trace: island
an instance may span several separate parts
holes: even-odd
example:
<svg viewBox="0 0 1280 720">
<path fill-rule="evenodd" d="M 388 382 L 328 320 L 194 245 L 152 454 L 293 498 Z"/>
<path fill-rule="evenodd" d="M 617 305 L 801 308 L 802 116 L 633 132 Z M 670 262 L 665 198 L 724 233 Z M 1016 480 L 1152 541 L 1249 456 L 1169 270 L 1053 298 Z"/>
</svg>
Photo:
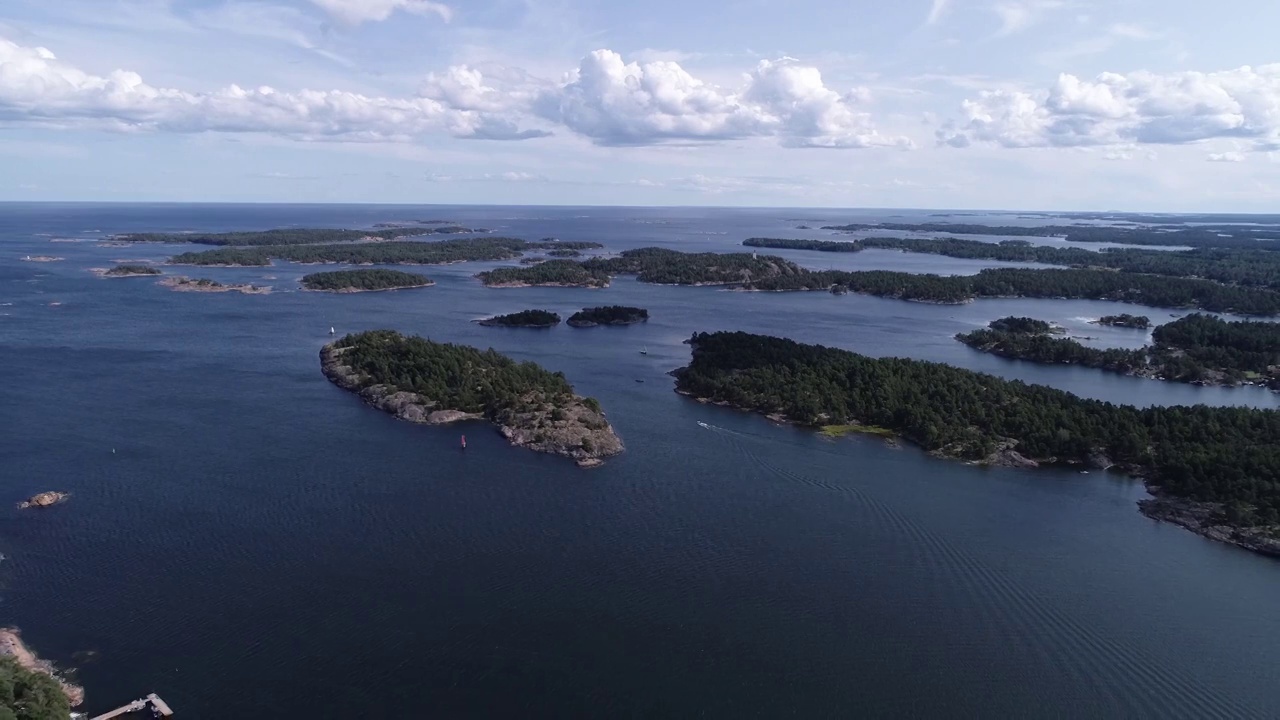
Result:
<svg viewBox="0 0 1280 720">
<path fill-rule="evenodd" d="M 65 492 L 55 491 L 48 491 L 39 493 L 18 504 L 18 509 L 37 508 L 43 508 L 52 506 L 64 502 L 69 498 L 69 494 Z"/>
<path fill-rule="evenodd" d="M 35 256 L 29 255 L 24 256 L 23 261 L 30 262 L 45 263 L 56 262 L 64 260 L 62 257 L 45 255 L 37 255 Z"/>
<path fill-rule="evenodd" d="M 434 234 L 454 234 L 475 232 L 470 229 L 453 225 L 426 228 L 420 227 L 408 228 L 404 225 L 379 223 L 373 230 L 358 230 L 323 228 L 288 228 L 259 231 L 242 231 L 218 233 L 133 233 L 110 236 L 111 242 L 136 243 L 198 244 L 237 247 L 322 244 L 348 242 L 382 242 L 401 238 Z"/>
<path fill-rule="evenodd" d="M 852 253 L 870 249 L 892 250 L 967 259 L 1044 264 L 1084 269 L 1105 268 L 1128 272 L 1194 279 L 1206 279 L 1231 284 L 1280 290 L 1280 252 L 1260 248 L 1256 242 L 1237 248 L 1201 248 L 1179 251 L 1121 248 L 1105 248 L 1100 251 L 1032 244 L 1027 241 L 1014 239 L 992 242 L 955 238 L 904 238 L 868 237 L 850 241 L 799 240 L 768 238 L 749 238 L 742 243 L 746 246 L 837 253 Z"/>
<path fill-rule="evenodd" d="M 274 260 L 316 264 L 330 263 L 360 265 L 387 264 L 415 264 L 428 265 L 475 261 L 513 260 L 526 251 L 556 248 L 588 249 L 602 247 L 597 243 L 538 243 L 512 238 L 486 236 L 443 240 L 371 243 L 309 244 L 287 244 L 246 247 L 228 247 L 176 255 L 169 260 L 170 264 L 181 265 L 242 266 L 267 266 Z"/>
<path fill-rule="evenodd" d="M 502 267 L 479 273 L 476 277 L 480 279 L 485 286 L 493 288 L 547 287 L 605 288 L 609 286 L 610 280 L 608 273 L 598 270 L 585 268 L 581 263 L 571 260 L 557 259 L 523 267 Z"/>
<path fill-rule="evenodd" d="M 614 305 L 610 306 L 587 308 L 572 315 L 567 321 L 568 326 L 579 328 L 587 328 L 602 325 L 627 325 L 645 322 L 650 318 L 647 309 Z"/>
<path fill-rule="evenodd" d="M 643 248 L 625 251 L 615 257 L 596 257 L 580 261 L 556 259 L 532 268 L 500 268 L 478 276 L 488 285 L 499 287 L 526 287 L 532 285 L 606 287 L 613 275 L 635 275 L 640 282 L 682 285 L 716 285 L 750 291 L 829 291 L 858 293 L 925 303 L 962 304 L 981 298 L 1021 298 L 1099 299 L 1157 307 L 1183 308 L 1254 315 L 1280 315 L 1280 292 L 1268 288 L 1226 283 L 1197 277 L 1180 277 L 1092 268 L 993 268 L 966 277 L 886 271 L 809 270 L 783 258 L 752 253 L 687 253 L 661 248 Z"/>
<path fill-rule="evenodd" d="M 1056 464 L 1115 469 L 1142 478 L 1153 496 L 1139 505 L 1146 515 L 1178 524 L 1204 536 L 1280 557 L 1280 485 L 1272 481 L 1280 472 L 1280 412 L 1235 407 L 1155 407 L 1141 409 L 1077 397 L 1066 392 L 930 362 L 898 358 L 872 358 L 848 351 L 741 332 L 693 334 L 691 364 L 675 372 L 677 392 L 694 398 L 749 410 L 806 426 L 866 426 L 888 430 L 938 456 L 982 464 L 1033 467 Z"/>
<path fill-rule="evenodd" d="M 160 270 L 152 266 L 141 264 L 122 264 L 106 269 L 96 268 L 91 270 L 100 277 L 111 278 L 118 278 L 148 276 L 156 276 L 161 274 Z"/>
<path fill-rule="evenodd" d="M 1241 226 L 1188 228 L 1180 226 L 1138 227 L 1124 227 L 1108 225 L 992 226 L 977 224 L 931 222 L 927 223 L 859 223 L 844 225 L 825 226 L 820 229 L 844 232 L 862 232 L 876 230 L 927 233 L 971 234 L 997 236 L 1065 238 L 1068 242 L 1216 248 L 1244 248 L 1266 250 L 1280 249 L 1280 232 L 1273 229 L 1258 229 Z"/>
<path fill-rule="evenodd" d="M 992 322 L 988 328 L 956 335 L 956 339 L 977 350 L 1009 358 L 1047 364 L 1072 364 L 1146 378 L 1215 386 L 1260 385 L 1280 390 L 1280 325 L 1271 322 L 1243 321 L 1230 322 L 1202 314 L 1192 314 L 1155 329 L 1153 333 L 1153 345 L 1139 349 L 1093 348 L 1071 339 L 1050 337 L 1047 323 L 1026 318 L 1007 318 Z"/>
<path fill-rule="evenodd" d="M 551 257 L 562 258 L 579 257 L 583 254 L 580 250 L 569 248 L 555 248 L 547 251 L 547 255 Z"/>
<path fill-rule="evenodd" d="M 181 292 L 204 292 L 208 293 L 237 292 L 244 294 L 269 294 L 273 288 L 269 286 L 261 286 L 250 284 L 225 284 L 214 280 L 203 278 L 193 279 L 186 276 L 171 276 L 165 278 L 158 283 L 162 286 L 167 287 L 174 291 Z"/>
<path fill-rule="evenodd" d="M 1092 323 L 1101 325 L 1127 328 L 1138 329 L 1146 329 L 1150 327 L 1151 323 L 1149 317 L 1127 314 L 1105 315 Z"/>
<path fill-rule="evenodd" d="M 556 326 L 561 322 L 561 318 L 558 314 L 544 310 L 532 309 L 509 314 L 496 316 L 476 321 L 482 326 L 499 327 L 549 328 Z"/>
<path fill-rule="evenodd" d="M 354 270 L 324 272 L 309 274 L 300 279 L 305 290 L 345 293 L 384 291 L 432 286 L 434 282 L 423 275 L 398 271 L 381 269 L 360 269 Z"/>
<path fill-rule="evenodd" d="M 606 419 L 597 400 L 577 395 L 562 373 L 549 371 L 531 362 L 518 363 L 495 351 L 436 342 L 387 330 L 375 330 L 346 336 L 324 347 L 320 353 L 322 372 L 336 385 L 359 395 L 364 401 L 405 421 L 437 425 L 466 420 L 488 420 L 514 445 L 572 458 L 585 467 L 600 465 L 604 458 L 623 452 L 623 444 Z"/>
<path fill-rule="evenodd" d="M 85 697 L 83 689 L 60 677 L 51 663 L 41 659 L 25 645 L 17 628 L 0 628 L 0 693 L 0 718 L 12 718 L 16 720 L 65 720 L 71 716 L 71 708 L 80 705 Z"/>
</svg>

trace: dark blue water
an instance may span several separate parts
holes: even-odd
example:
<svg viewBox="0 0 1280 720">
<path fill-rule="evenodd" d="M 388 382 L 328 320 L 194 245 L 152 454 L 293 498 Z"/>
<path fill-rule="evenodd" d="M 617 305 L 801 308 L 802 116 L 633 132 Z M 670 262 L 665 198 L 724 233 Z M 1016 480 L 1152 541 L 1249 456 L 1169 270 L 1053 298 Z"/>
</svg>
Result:
<svg viewBox="0 0 1280 720">
<path fill-rule="evenodd" d="M 147 279 L 100 280 L 86 270 L 117 259 L 167 256 L 174 248 L 102 248 L 95 241 L 111 231 L 356 225 L 438 217 L 526 238 L 598 239 L 613 250 L 646 245 L 725 251 L 751 235 L 829 237 L 790 229 L 799 223 L 857 222 L 901 213 L 777 210 L 0 204 L 0 469 L 0 507 L 47 488 L 73 492 L 70 502 L 42 513 L 0 509 L 0 622 L 17 624 L 38 652 L 68 667 L 79 650 L 99 653 L 76 671 L 95 713 L 155 690 L 187 718 L 1070 716 L 1075 717 L 1276 717 L 1280 701 L 1274 668 L 1280 667 L 1280 565 L 1140 516 L 1141 485 L 1107 473 L 976 469 L 862 438 L 830 441 L 755 416 L 697 404 L 673 394 L 667 371 L 688 362 L 686 339 L 694 330 L 743 329 L 882 354 L 931 359 L 1133 404 L 1278 404 L 1265 390 L 1199 388 L 1010 362 L 968 350 L 951 335 L 1012 312 L 1055 320 L 1104 344 L 1141 344 L 1144 333 L 1087 325 L 1087 319 L 1118 311 L 1166 312 L 1104 302 L 990 300 L 952 308 L 825 293 L 765 294 L 644 285 L 625 279 L 606 290 L 482 288 L 471 276 L 491 263 L 425 269 L 439 284 L 423 290 L 338 296 L 296 291 L 304 266 L 198 270 L 198 275 L 273 284 L 272 295 L 174 293 Z M 489 347 L 563 371 L 581 392 L 599 397 L 629 450 L 594 472 L 510 446 L 483 426 L 437 429 L 408 425 L 364 406 L 320 376 L 316 354 L 332 326 L 343 332 L 378 326 Z M 600 303 L 637 304 L 652 311 L 649 324 L 619 329 L 528 331 L 478 327 L 471 319 L 534 306 L 565 312 Z M 829 257 L 788 253 L 800 263 L 966 274 L 994 264 L 897 253 Z M 27 253 L 63 256 L 59 263 L 21 263 Z"/>
</svg>

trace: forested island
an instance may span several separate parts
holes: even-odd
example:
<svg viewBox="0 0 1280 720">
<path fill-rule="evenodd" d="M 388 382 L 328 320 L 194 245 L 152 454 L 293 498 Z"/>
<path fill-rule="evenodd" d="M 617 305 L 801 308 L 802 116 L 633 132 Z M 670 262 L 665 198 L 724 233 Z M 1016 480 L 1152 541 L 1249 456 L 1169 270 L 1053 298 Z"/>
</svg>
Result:
<svg viewBox="0 0 1280 720">
<path fill-rule="evenodd" d="M 550 328 L 561 323 L 561 318 L 558 314 L 544 310 L 531 309 L 509 314 L 496 316 L 476 321 L 482 326 L 505 327 L 543 328 Z"/>
<path fill-rule="evenodd" d="M 610 279 L 608 273 L 584 267 L 581 263 L 572 260 L 557 259 L 523 267 L 502 267 L 480 273 L 476 276 L 488 287 L 501 288 L 542 286 L 551 287 L 603 288 L 609 286 Z"/>
<path fill-rule="evenodd" d="M 379 229 L 359 230 L 320 228 L 289 228 L 258 231 L 243 231 L 219 233 L 134 233 L 111 236 L 112 241 L 138 243 L 200 244 L 237 247 L 319 244 L 364 241 L 383 241 L 406 237 L 440 234 L 472 233 L 477 231 L 455 225 L 410 228 L 400 225 L 388 226 Z"/>
<path fill-rule="evenodd" d="M 435 284 L 432 280 L 420 274 L 382 269 L 358 269 L 352 270 L 324 272 L 309 274 L 301 278 L 301 283 L 306 290 L 346 293 L 380 291 L 425 287 Z"/>
<path fill-rule="evenodd" d="M 159 284 L 179 292 L 237 292 L 245 294 L 269 294 L 272 289 L 268 286 L 261 286 L 250 284 L 226 284 L 213 280 L 204 278 L 194 279 L 184 276 L 170 276 L 160 281 Z"/>
<path fill-rule="evenodd" d="M 484 419 L 498 426 L 503 435 L 514 445 L 573 458 L 582 466 L 599 465 L 603 458 L 622 452 L 623 446 L 595 399 L 576 395 L 562 373 L 548 371 L 531 362 L 518 363 L 493 350 L 480 350 L 466 346 L 440 343 L 387 330 L 374 330 L 344 337 L 320 350 L 322 372 L 336 385 L 358 394 L 364 401 L 399 418 L 416 423 L 443 424 L 463 420 Z"/>
<path fill-rule="evenodd" d="M 588 259 L 582 263 L 587 269 L 609 275 L 634 275 L 644 283 L 700 286 L 715 285 L 739 285 L 765 279 L 805 274 L 806 270 L 791 262 L 775 256 L 759 256 L 754 253 L 686 253 L 663 248 L 650 247 L 624 251 L 617 257 Z"/>
<path fill-rule="evenodd" d="M 570 316 L 567 322 L 569 326 L 580 328 L 587 328 L 602 325 L 627 325 L 645 322 L 650 318 L 647 309 L 614 305 L 600 307 L 586 308 Z"/>
<path fill-rule="evenodd" d="M 1100 325 L 1138 329 L 1146 329 L 1150 327 L 1150 319 L 1146 316 L 1138 316 L 1129 314 L 1106 315 L 1093 322 Z"/>
<path fill-rule="evenodd" d="M 103 270 L 95 271 L 103 277 L 111 277 L 113 278 L 122 277 L 151 276 L 160 275 L 162 271 L 149 265 L 139 264 L 122 264 Z"/>
<path fill-rule="evenodd" d="M 1005 240 L 997 243 L 955 238 L 889 238 L 871 237 L 850 241 L 798 240 L 769 238 L 751 238 L 743 242 L 744 246 L 846 253 L 859 252 L 865 249 L 882 249 L 959 258 L 1048 264 L 1076 268 L 1106 268 L 1128 272 L 1197 279 L 1207 279 L 1229 284 L 1280 289 L 1280 252 L 1275 250 L 1206 248 L 1178 251 L 1106 248 L 1100 251 L 1033 245 L 1024 240 Z"/>
<path fill-rule="evenodd" d="M 1230 407 L 1155 407 L 1142 409 L 1080 398 L 1063 391 L 928 362 L 897 358 L 870 358 L 853 352 L 736 331 L 693 335 L 691 364 L 676 372 L 678 392 L 707 401 L 734 406 L 809 426 L 858 425 L 889 430 L 939 456 L 995 465 L 1033 466 L 1059 464 L 1119 469 L 1142 478 L 1155 497 L 1140 504 L 1145 514 L 1182 525 L 1200 534 L 1280 557 L 1280 412 Z"/>
<path fill-rule="evenodd" d="M 1219 228 L 1189 228 L 1180 226 L 1128 227 L 1097 225 L 995 226 L 974 224 L 931 222 L 927 223 L 893 223 L 859 224 L 824 226 L 823 230 L 858 232 L 879 230 L 923 233 L 942 232 L 954 234 L 973 234 L 994 236 L 1031 237 L 1059 237 L 1071 242 L 1214 248 L 1235 248 L 1269 250 L 1280 250 L 1280 231 L 1273 229 L 1257 229 L 1245 227 Z"/>
<path fill-rule="evenodd" d="M 1280 326 L 1275 323 L 1246 321 L 1227 322 L 1208 315 L 1193 314 L 1157 328 L 1153 334 L 1153 345 L 1141 349 L 1091 348 L 1071 339 L 1051 337 L 1043 325 L 1027 324 L 1028 318 L 1006 318 L 992 322 L 989 328 L 956 335 L 957 339 L 975 349 L 1005 357 L 1047 364 L 1072 364 L 1142 377 L 1206 385 L 1226 385 L 1255 384 L 1280 389 Z"/>
<path fill-rule="evenodd" d="M 443 264 L 468 261 L 488 261 L 513 259 L 530 250 L 561 249 L 588 249 L 601 247 L 598 243 L 586 242 L 567 243 L 563 242 L 550 243 L 532 242 L 514 238 L 481 237 L 422 242 L 351 243 L 339 244 L 293 244 L 250 247 L 230 247 L 176 255 L 168 262 L 175 265 L 266 266 L 274 259 L 301 263 L 388 264 Z"/>
</svg>

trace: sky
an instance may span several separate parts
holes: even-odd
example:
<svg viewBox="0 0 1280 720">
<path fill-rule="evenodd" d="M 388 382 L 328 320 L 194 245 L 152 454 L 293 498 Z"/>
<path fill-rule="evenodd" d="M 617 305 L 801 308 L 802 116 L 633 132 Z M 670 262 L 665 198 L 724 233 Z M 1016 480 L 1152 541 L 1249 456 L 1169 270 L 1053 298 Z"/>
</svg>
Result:
<svg viewBox="0 0 1280 720">
<path fill-rule="evenodd" d="M 0 200 L 463 203 L 476 204 L 791 206 L 1198 212 L 1275 212 L 1280 194 L 1280 57 L 1272 33 L 1280 24 L 1280 3 L 1266 0 L 648 0 L 1 0 L 0 5 Z"/>
</svg>

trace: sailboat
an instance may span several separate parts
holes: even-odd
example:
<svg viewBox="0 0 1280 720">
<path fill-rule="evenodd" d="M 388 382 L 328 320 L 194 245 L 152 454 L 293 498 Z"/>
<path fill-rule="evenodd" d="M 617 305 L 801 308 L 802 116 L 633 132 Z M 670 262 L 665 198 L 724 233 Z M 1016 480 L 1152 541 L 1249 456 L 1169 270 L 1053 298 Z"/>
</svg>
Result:
<svg viewBox="0 0 1280 720">
<path fill-rule="evenodd" d="M 329 333 L 331 336 L 336 334 L 336 332 L 335 328 L 331 326 Z"/>
<path fill-rule="evenodd" d="M 647 346 L 643 347 L 639 354 L 646 355 L 647 355 Z"/>
</svg>

